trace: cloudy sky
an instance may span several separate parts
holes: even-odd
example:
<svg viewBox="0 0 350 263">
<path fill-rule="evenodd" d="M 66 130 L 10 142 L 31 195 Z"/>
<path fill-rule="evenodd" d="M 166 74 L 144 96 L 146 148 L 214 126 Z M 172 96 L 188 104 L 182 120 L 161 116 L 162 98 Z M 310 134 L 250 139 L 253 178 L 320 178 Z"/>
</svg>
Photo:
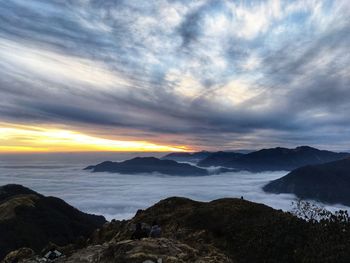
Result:
<svg viewBox="0 0 350 263">
<path fill-rule="evenodd" d="M 168 0 L 7 0 L 0 3 L 0 151 L 51 150 L 64 150 L 76 147 L 87 149 L 135 149 L 141 145 L 145 150 L 208 149 L 250 149 L 262 147 L 308 145 L 331 149 L 350 150 L 350 0 L 250 1 L 216 0 L 208 1 Z"/>
</svg>

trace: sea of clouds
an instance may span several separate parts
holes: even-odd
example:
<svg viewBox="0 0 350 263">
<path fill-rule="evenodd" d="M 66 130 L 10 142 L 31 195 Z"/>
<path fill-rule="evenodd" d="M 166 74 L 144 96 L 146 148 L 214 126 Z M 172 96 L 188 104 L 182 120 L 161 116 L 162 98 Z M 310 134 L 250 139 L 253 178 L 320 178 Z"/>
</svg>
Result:
<svg viewBox="0 0 350 263">
<path fill-rule="evenodd" d="M 104 215 L 109 220 L 114 219 L 124 219 L 131 218 L 137 210 L 147 208 L 162 199 L 172 196 L 181 196 L 203 201 L 208 201 L 225 197 L 243 197 L 247 200 L 265 204 L 277 209 L 288 211 L 292 210 L 292 203 L 295 199 L 295 195 L 285 194 L 268 194 L 262 191 L 262 186 L 271 180 L 279 178 L 285 175 L 286 171 L 260 173 L 238 172 L 233 172 L 201 177 L 191 177 L 167 176 L 158 174 L 126 175 L 106 173 L 93 173 L 81 169 L 90 164 L 96 164 L 107 156 L 71 155 L 54 155 L 32 157 L 6 157 L 0 156 L 0 185 L 12 183 L 21 184 L 45 195 L 55 196 L 61 198 L 70 204 L 85 212 Z M 338 206 L 325 206 L 331 210 L 343 209 L 347 207 Z M 113 160 L 119 159 L 114 156 Z"/>
</svg>

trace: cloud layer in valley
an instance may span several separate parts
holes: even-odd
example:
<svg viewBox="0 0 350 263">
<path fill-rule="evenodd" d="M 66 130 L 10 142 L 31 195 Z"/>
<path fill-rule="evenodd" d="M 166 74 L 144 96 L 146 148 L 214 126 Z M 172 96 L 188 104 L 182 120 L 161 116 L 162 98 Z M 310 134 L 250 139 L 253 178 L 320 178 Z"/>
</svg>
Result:
<svg viewBox="0 0 350 263">
<path fill-rule="evenodd" d="M 145 156 L 145 153 L 131 154 L 120 154 L 91 153 L 87 154 L 48 154 L 12 156 L 0 156 L 0 180 L 2 185 L 10 183 L 22 184 L 43 194 L 61 198 L 70 204 L 86 212 L 105 215 L 109 220 L 115 218 L 120 219 L 131 218 L 137 210 L 147 208 L 162 199 L 173 196 L 182 196 L 201 201 L 209 201 L 220 198 L 232 197 L 239 198 L 243 195 L 245 199 L 288 211 L 292 210 L 292 202 L 295 201 L 295 196 L 290 194 L 268 194 L 263 192 L 262 186 L 271 180 L 284 176 L 287 172 L 281 171 L 277 172 L 253 173 L 246 172 L 230 173 L 209 176 L 205 176 L 205 179 L 197 177 L 181 177 L 150 174 L 140 175 L 125 175 L 106 173 L 92 173 L 88 171 L 83 171 L 82 168 L 105 160 L 120 160 L 134 156 Z M 332 211 L 350 208 L 339 205 L 325 206 Z"/>
<path fill-rule="evenodd" d="M 159 0 L 155 1 L 63 0 L 9 0 L 0 2 L 0 122 L 39 125 L 54 125 L 84 132 L 96 136 L 115 139 L 140 139 L 164 144 L 189 145 L 193 148 L 255 148 L 264 146 L 304 144 L 346 150 L 350 140 L 350 119 L 348 115 L 350 108 L 350 4 L 349 0 L 242 1 L 209 0 L 205 1 Z"/>
</svg>

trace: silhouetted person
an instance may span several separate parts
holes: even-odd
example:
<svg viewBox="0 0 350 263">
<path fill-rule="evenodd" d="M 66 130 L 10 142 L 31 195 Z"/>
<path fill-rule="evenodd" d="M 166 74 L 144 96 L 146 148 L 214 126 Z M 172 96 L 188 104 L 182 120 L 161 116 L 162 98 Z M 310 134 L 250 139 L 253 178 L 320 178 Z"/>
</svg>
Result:
<svg viewBox="0 0 350 263">
<path fill-rule="evenodd" d="M 242 195 L 240 199 L 243 200 L 244 200 L 243 196 Z"/>
<path fill-rule="evenodd" d="M 136 226 L 136 228 L 131 237 L 131 239 L 137 239 L 139 240 L 148 236 L 148 234 L 142 227 L 141 223 L 137 223 Z"/>
<path fill-rule="evenodd" d="M 161 228 L 158 224 L 157 220 L 154 220 L 152 224 L 152 226 L 150 232 L 150 237 L 153 238 L 157 238 L 161 237 Z"/>
</svg>

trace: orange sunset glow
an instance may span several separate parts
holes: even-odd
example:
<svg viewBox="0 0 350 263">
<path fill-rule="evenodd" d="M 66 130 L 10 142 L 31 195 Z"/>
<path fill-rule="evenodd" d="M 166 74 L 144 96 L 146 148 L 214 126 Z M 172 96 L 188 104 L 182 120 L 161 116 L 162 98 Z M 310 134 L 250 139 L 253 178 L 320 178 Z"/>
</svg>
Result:
<svg viewBox="0 0 350 263">
<path fill-rule="evenodd" d="M 174 151 L 178 152 L 183 151 L 189 151 L 187 147 L 183 146 L 161 145 L 146 141 L 131 141 L 115 140 L 96 137 L 70 130 L 51 128 L 46 128 L 34 126 L 7 124 L 0 124 L 0 152 L 55 152 L 67 152 L 102 151 L 110 151 L 123 152 L 127 151 L 144 152 L 150 151 L 155 152 L 163 152 Z"/>
</svg>

